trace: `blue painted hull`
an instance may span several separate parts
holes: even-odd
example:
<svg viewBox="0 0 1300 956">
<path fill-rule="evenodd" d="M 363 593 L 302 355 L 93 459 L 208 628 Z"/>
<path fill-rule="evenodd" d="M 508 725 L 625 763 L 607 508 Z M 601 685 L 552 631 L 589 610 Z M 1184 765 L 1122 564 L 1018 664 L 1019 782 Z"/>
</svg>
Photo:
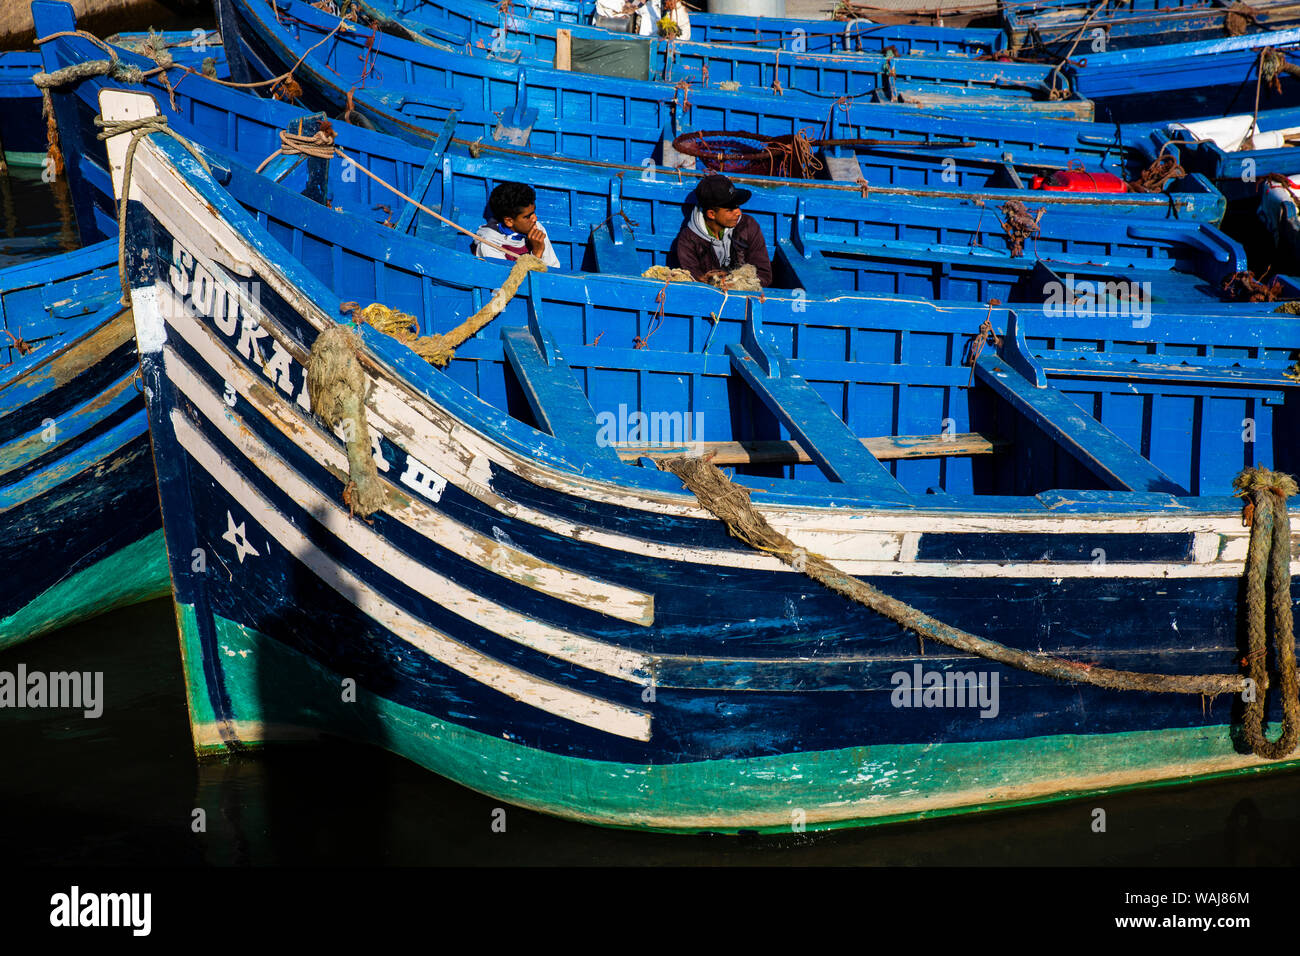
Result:
<svg viewBox="0 0 1300 956">
<path fill-rule="evenodd" d="M 834 110 L 836 136 L 882 137 L 878 142 L 916 137 L 931 142 L 966 142 L 948 158 L 942 149 L 863 149 L 851 163 L 860 174 L 881 194 L 915 198 L 923 202 L 960 200 L 1001 203 L 1012 197 L 1082 213 L 1218 221 L 1224 203 L 1206 181 L 1193 177 L 1171 182 L 1161 194 L 1065 194 L 1017 189 L 1003 179 L 1007 154 L 1026 183 L 1035 173 L 1074 164 L 1133 178 L 1156 158 L 1147 132 L 1138 129 L 1122 131 L 1118 139 L 1114 128 L 1070 123 L 991 122 L 977 123 L 882 105 L 858 104 L 847 114 L 861 119 L 845 125 Z M 454 135 L 438 140 L 445 124 L 434 110 L 418 126 L 382 105 L 402 99 L 396 88 L 381 101 L 362 91 L 353 92 L 354 102 L 380 129 L 422 146 L 441 145 L 463 156 L 473 143 L 487 140 L 483 151 L 526 166 L 559 153 L 632 168 L 642 176 L 663 150 L 676 129 L 660 134 L 610 122 L 584 123 L 534 121 L 530 139 L 521 154 L 494 137 L 500 119 L 456 101 Z M 332 115 L 347 101 L 345 86 L 354 85 L 346 73 L 312 72 L 310 59 L 299 69 L 307 103 Z M 180 111 L 193 114 L 200 139 L 227 135 L 222 124 L 193 106 Z M 286 44 L 278 50 L 291 64 L 308 50 L 284 32 L 275 35 Z M 280 65 L 268 66 L 272 50 L 253 38 L 261 66 L 256 75 L 279 73 Z M 272 115 L 278 104 L 237 107 L 243 113 Z M 350 53 L 341 51 L 330 57 L 336 66 L 353 62 Z M 196 81 L 200 99 L 211 100 L 217 95 Z M 562 174 L 565 178 L 595 170 L 567 167 Z M 502 102 L 488 103 L 499 112 L 518 112 Z M 427 87 L 417 95 L 429 100 Z M 188 89 L 177 94 L 187 100 Z"/>
<path fill-rule="evenodd" d="M 751 44 L 712 45 L 692 35 L 691 41 L 624 38 L 624 53 L 643 53 L 646 63 L 642 78 L 672 84 L 683 80 L 704 89 L 724 83 L 761 97 L 779 89 L 786 96 L 812 95 L 827 98 L 850 96 L 881 102 L 904 102 L 940 108 L 1002 109 L 1036 117 L 1092 119 L 1091 106 L 1077 97 L 1048 98 L 1051 66 L 910 54 L 906 46 L 892 48 L 889 54 L 831 53 L 758 49 Z M 500 12 L 471 0 L 427 0 L 411 10 L 392 0 L 372 0 L 370 10 L 400 18 L 391 22 L 411 40 L 472 56 L 491 57 L 548 68 L 554 64 L 557 23 L 520 18 L 501 19 Z M 615 38 L 605 30 L 577 25 L 565 27 L 578 54 L 571 68 L 576 72 L 625 75 L 626 63 L 611 68 L 600 61 L 584 66 L 583 44 L 599 43 L 604 51 Z"/>
<path fill-rule="evenodd" d="M 0 648 L 124 604 L 159 597 L 167 592 L 166 569 L 159 559 L 160 521 L 143 398 L 134 384 L 137 361 L 129 314 L 119 308 L 115 242 L 0 271 L 0 303 L 6 330 L 37 347 L 23 356 L 16 345 L 6 346 L 10 361 L 0 378 L 0 569 L 7 583 L 0 596 Z"/>
<path fill-rule="evenodd" d="M 1253 112 L 1257 86 L 1259 90 L 1258 108 L 1270 110 L 1300 106 L 1300 84 L 1282 76 L 1281 93 L 1258 81 L 1261 50 L 1270 46 L 1285 54 L 1300 45 L 1300 29 L 1088 55 L 1082 65 L 1067 66 L 1063 72 L 1070 76 L 1075 89 L 1095 103 L 1098 119 L 1121 123 L 1172 121 Z"/>
<path fill-rule="evenodd" d="M 1021 53 L 1059 57 L 1071 55 L 1087 56 L 1097 52 L 1131 49 L 1176 43 L 1214 41 L 1228 35 L 1226 24 L 1227 6 L 1201 2 L 1134 5 L 1094 12 L 1093 8 L 1072 2 L 1057 3 L 1004 4 L 1003 17 L 1012 46 Z M 1242 21 L 1243 36 L 1293 26 L 1300 14 L 1295 4 L 1284 1 L 1279 3 L 1258 4 L 1253 7 L 1256 22 Z"/>
<path fill-rule="evenodd" d="M 1233 753 L 1231 704 L 1205 709 L 1199 696 L 1131 694 L 1051 681 L 958 655 L 919 655 L 915 637 L 738 544 L 665 473 L 608 459 L 576 431 L 537 429 L 494 328 L 463 345 L 443 375 L 395 341 L 362 326 L 364 374 L 376 383 L 367 407 L 384 485 L 400 492 L 366 524 L 341 504 L 347 467 L 342 444 L 303 404 L 306 350 L 348 297 L 412 308 L 424 332 L 445 331 L 464 316 L 444 303 L 480 300 L 489 265 L 422 257 L 405 238 L 345 217 L 291 215 L 298 201 L 272 185 L 255 195 L 233 170 L 228 194 L 161 136 L 136 155 L 149 177 L 177 187 L 134 193 L 128 237 L 136 311 L 169 552 L 181 616 L 195 745 L 207 752 L 314 728 L 372 740 L 506 800 L 598 822 L 679 829 L 775 828 L 801 805 L 786 773 L 765 777 L 766 759 L 801 764 L 810 820 L 826 826 L 919 811 L 878 778 L 963 768 L 963 746 L 1069 748 L 1058 738 L 1214 741 L 1179 765 L 1148 766 L 1139 782 L 1263 765 Z M 1166 468 L 1180 492 L 1121 491 L 1026 427 L 966 375 L 950 320 L 915 302 L 832 320 L 834 305 L 732 296 L 716 341 L 701 317 L 669 329 L 693 345 L 590 346 L 598 327 L 608 335 L 655 312 L 658 284 L 627 280 L 613 299 L 579 275 L 533 275 L 497 324 L 561 347 L 594 409 L 682 402 L 724 437 L 781 437 L 780 423 L 734 393 L 735 350 L 767 327 L 855 435 L 951 413 L 959 430 L 982 417 L 1015 434 L 1008 457 L 987 463 L 898 463 L 903 497 L 878 497 L 806 466 L 740 475 L 764 513 L 903 601 L 1011 645 L 1159 672 L 1234 673 L 1239 572 L 1228 557 L 1243 531 L 1227 479 L 1238 467 L 1204 440 L 1248 410 L 1270 422 L 1266 444 L 1242 443 L 1241 454 L 1296 467 L 1295 390 L 1275 377 L 1297 344 L 1291 321 L 1273 316 L 1248 329 L 1199 319 L 1142 332 L 1119 327 L 1099 348 L 1122 358 L 1136 336 L 1169 362 L 1110 384 L 1090 375 L 1098 330 L 1063 324 L 1032 352 L 1047 367 L 1063 352 L 1086 357 L 1064 372 L 1071 395 L 1098 392 L 1095 413 Z M 888 691 L 896 673 L 916 667 L 979 669 L 1002 679 L 1001 718 L 899 707 Z M 877 368 L 831 356 L 824 339 L 783 336 L 788 321 L 851 339 L 875 330 Z M 1186 340 L 1198 343 L 1186 357 L 1260 370 L 1254 386 L 1220 367 L 1212 387 L 1171 380 Z M 196 318 L 181 308 L 212 284 L 241 292 L 240 319 L 209 302 Z M 675 782 L 701 772 L 746 801 L 705 810 L 707 794 Z M 523 769 L 535 760 L 584 782 L 557 797 Z M 663 315 L 700 316 L 707 290 L 672 288 Z M 980 787 L 982 798 L 950 792 L 934 808 L 1010 802 L 1010 790 Z M 908 546 L 867 558 L 869 530 L 913 535 Z M 187 258 L 198 235 L 230 236 L 214 263 Z M 1005 311 L 988 309 L 1010 362 L 1021 347 Z M 914 766 L 868 757 L 912 744 L 931 755 Z M 1018 779 L 1032 797 L 1070 790 L 1069 782 Z M 578 590 L 537 586 L 532 574 L 574 574 Z M 463 732 L 481 743 L 477 758 L 454 758 L 452 738 Z M 194 571 L 195 548 L 221 559 L 221 572 Z M 356 708 L 335 704 L 341 678 L 355 682 Z M 617 807 L 619 773 L 643 783 Z M 591 765 L 607 768 L 606 787 L 587 789 Z M 1073 788 L 1103 786 L 1089 764 Z M 516 762 L 498 761 L 491 740 L 506 741 Z M 871 383 L 905 382 L 884 402 Z M 1182 418 L 1190 394 L 1208 417 Z M 1139 379 L 1146 398 L 1127 401 Z"/>
<path fill-rule="evenodd" d="M 363 54 L 354 34 L 333 37 L 307 55 L 308 49 L 338 23 L 307 6 L 274 7 L 291 11 L 292 20 L 277 21 L 270 6 L 258 0 L 230 0 L 223 34 L 239 39 L 240 56 L 249 76 L 261 80 L 279 75 L 307 54 L 296 73 L 306 105 L 337 115 L 346 109 L 350 90 L 353 104 L 375 128 L 419 142 L 432 142 L 432 128 L 456 111 L 459 137 L 524 145 L 534 152 L 635 163 L 662 150 L 664 140 L 690 130 L 747 127 L 749 131 L 781 136 L 804 130 L 813 138 L 911 138 L 912 130 L 931 128 L 940 111 L 899 103 L 879 104 L 858 100 L 842 105 L 803 97 L 753 96 L 667 84 L 629 81 L 469 58 L 389 36 Z M 971 110 L 968 115 L 981 122 L 964 124 L 967 130 L 1003 120 L 1007 110 Z M 361 63 L 371 64 L 363 78 Z"/>
<path fill-rule="evenodd" d="M 933 53 L 945 55 L 983 55 L 1005 49 L 1006 39 L 1003 30 L 987 27 L 931 26 L 919 23 L 890 23 L 855 20 L 844 21 L 726 15 L 691 12 L 692 36 L 703 42 L 747 44 L 765 48 L 790 49 L 801 44 L 807 52 L 856 52 L 883 53 L 886 46 L 892 46 L 901 53 Z M 554 3 L 514 3 L 509 6 L 511 17 L 560 24 L 589 24 L 594 14 L 594 3 L 573 3 L 560 0 Z M 400 15 L 409 13 L 423 19 L 436 19 L 422 0 L 402 0 L 391 7 Z M 455 30 L 464 23 L 453 15 L 446 22 Z M 390 9 L 390 0 L 385 0 L 382 9 Z"/>
</svg>

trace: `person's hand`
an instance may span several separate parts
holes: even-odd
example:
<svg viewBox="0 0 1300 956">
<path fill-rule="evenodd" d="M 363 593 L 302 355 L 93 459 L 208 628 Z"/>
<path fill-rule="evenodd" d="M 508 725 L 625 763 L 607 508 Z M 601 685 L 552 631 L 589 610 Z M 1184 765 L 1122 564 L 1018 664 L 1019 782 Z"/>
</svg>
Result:
<svg viewBox="0 0 1300 956">
<path fill-rule="evenodd" d="M 525 240 L 530 252 L 537 257 L 542 257 L 544 252 L 546 240 L 546 234 L 539 224 L 535 224 L 534 226 L 526 236 Z"/>
</svg>

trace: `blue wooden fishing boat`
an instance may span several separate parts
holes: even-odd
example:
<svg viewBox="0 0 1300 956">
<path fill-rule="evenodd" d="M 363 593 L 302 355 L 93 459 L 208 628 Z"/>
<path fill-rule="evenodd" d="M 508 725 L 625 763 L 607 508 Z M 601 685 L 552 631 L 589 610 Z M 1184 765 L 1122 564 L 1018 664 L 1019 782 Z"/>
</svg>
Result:
<svg viewBox="0 0 1300 956">
<path fill-rule="evenodd" d="M 41 92 L 32 83 L 32 76 L 41 70 L 41 57 L 37 51 L 0 51 L 0 148 L 4 161 L 19 167 L 40 167 L 46 155 L 46 133 L 42 113 Z M 228 76 L 219 36 L 200 30 L 197 38 L 193 33 L 176 31 L 151 34 L 119 34 L 109 38 L 109 42 L 136 52 L 165 50 L 175 61 L 202 70 L 203 58 L 212 57 L 216 76 Z"/>
<path fill-rule="evenodd" d="M 1127 123 L 1186 120 L 1300 105 L 1300 81 L 1286 73 L 1288 55 L 1300 47 L 1300 28 L 1265 33 L 1089 54 L 1063 66 L 1061 72 L 1072 80 L 1071 88 L 1095 102 L 1098 120 Z"/>
<path fill-rule="evenodd" d="M 762 227 L 772 252 L 789 263 L 781 280 L 815 295 L 840 293 L 846 277 L 821 263 L 847 261 L 834 255 L 846 240 L 888 245 L 887 254 L 867 257 L 907 291 L 946 298 L 983 294 L 969 277 L 1014 281 L 1024 295 L 1041 296 L 1043 272 L 1031 256 L 1008 257 L 1002 205 L 1029 191 L 971 186 L 965 190 L 967 210 L 951 215 L 925 204 L 953 201 L 954 192 L 912 187 L 873 188 L 865 198 L 858 187 L 785 183 L 757 177 L 737 177 L 757 190 L 746 208 Z M 500 181 L 524 179 L 537 189 L 545 223 L 566 268 L 639 274 L 651 265 L 665 264 L 670 242 L 689 208 L 695 175 L 653 176 L 587 166 L 561 166 L 541 160 L 486 152 L 478 158 L 448 154 L 446 136 L 432 151 L 341 123 L 333 129 L 337 146 L 368 169 L 376 170 L 400 190 L 473 231 L 483 220 L 488 192 Z M 1026 249 L 1056 262 L 1058 272 L 1079 278 L 1118 269 L 1126 256 L 1153 259 L 1143 281 L 1155 277 L 1142 306 L 1166 309 L 1168 280 L 1199 269 L 1203 275 L 1198 300 L 1205 307 L 1218 302 L 1217 281 L 1243 266 L 1240 251 L 1215 230 L 1203 231 L 1196 220 L 1220 215 L 1222 200 L 1203 180 L 1201 193 L 1186 190 L 1137 196 L 1105 208 L 1128 213 L 1115 223 L 1081 223 L 1072 209 L 1096 213 L 1087 196 L 1034 191 L 1031 196 L 1060 197 L 1038 221 L 1039 233 Z M 280 146 L 282 131 L 296 129 L 311 117 L 286 103 L 259 99 L 194 76 L 174 90 L 176 113 L 165 88 L 152 86 L 174 129 L 256 167 Z M 85 242 L 116 233 L 116 219 L 92 110 L 105 80 L 97 77 L 54 92 L 55 110 L 68 157 L 68 178 Z M 334 186 L 332 203 L 361 215 L 391 221 L 397 199 L 368 177 L 358 176 Z M 98 55 L 89 41 L 68 36 L 45 45 L 46 67 L 51 73 Z M 466 251 L 466 241 L 414 209 L 397 223 L 401 229 Z M 37 7 L 38 22 L 44 31 L 70 30 L 75 24 L 66 5 Z M 1124 224 L 1141 212 L 1181 219 L 1166 233 L 1134 231 Z M 805 244 L 815 237 L 835 242 L 827 256 Z M 929 292 L 918 287 L 917 270 L 933 274 Z M 881 290 L 882 272 L 868 280 Z"/>
<path fill-rule="evenodd" d="M 447 50 L 582 73 L 670 83 L 685 81 L 703 88 L 735 89 L 765 94 L 863 97 L 880 102 L 909 103 L 940 109 L 1002 109 L 1039 117 L 1092 119 L 1092 104 L 1078 96 L 1053 97 L 1048 82 L 1054 70 L 1050 66 L 901 54 L 893 48 L 884 54 L 796 52 L 688 41 L 613 35 L 597 28 L 502 17 L 499 10 L 473 0 L 424 0 L 414 11 L 381 20 L 412 40 Z M 367 8 L 392 14 L 406 6 L 393 0 L 372 0 Z M 557 50 L 557 35 L 564 41 Z"/>
<path fill-rule="evenodd" d="M 167 595 L 169 584 L 143 399 L 136 380 L 137 360 L 131 313 L 122 307 L 116 240 L 0 270 L 0 314 L 4 335 L 0 345 L 0 568 L 7 586 L 0 590 L 0 649 L 114 608 Z"/>
<path fill-rule="evenodd" d="M 1022 56 L 1027 54 L 1057 57 L 1078 55 L 1175 43 L 1213 40 L 1227 36 L 1255 34 L 1294 26 L 1300 18 L 1300 6 L 1290 0 L 1251 4 L 1245 11 L 1221 0 L 1162 0 L 1158 3 L 1086 4 L 1071 0 L 1035 0 L 1029 3 L 1003 3 L 1003 19 L 1011 48 Z"/>
<path fill-rule="evenodd" d="M 1271 176 L 1300 175 L 1300 108 L 1262 112 L 1258 115 L 1243 114 L 1172 124 L 1153 134 L 1161 149 L 1176 149 L 1183 167 L 1204 174 L 1230 200 L 1258 200 L 1264 185 Z"/>
<path fill-rule="evenodd" d="M 1244 466 L 1296 469 L 1296 319 L 1274 315 L 1234 324 L 1188 316 L 1141 329 L 981 308 L 945 309 L 906 300 L 856 309 L 629 279 L 548 274 L 486 262 L 449 265 L 430 245 L 328 209 L 237 168 L 211 167 L 224 188 L 176 141 L 142 131 L 134 154 L 125 239 L 196 750 L 216 755 L 283 738 L 330 733 L 372 742 L 501 801 L 592 823 L 680 832 L 797 831 L 968 811 L 1293 764 L 1298 726 L 1290 697 L 1283 739 L 1270 744 L 1261 722 L 1282 712 L 1248 690 L 1265 685 L 1266 646 L 1237 646 L 1244 630 L 1291 661 L 1296 539 L 1285 522 L 1286 476 Z M 344 298 L 408 309 L 424 340 L 339 324 Z M 155 108 L 144 96 L 108 90 L 102 104 L 109 122 L 138 119 Z M 688 435 L 646 436 L 644 420 L 671 413 L 702 424 Z M 496 322 L 474 334 L 462 322 L 500 285 Z M 1002 341 L 982 337 L 966 367 L 963 344 L 985 319 Z M 731 480 L 699 456 L 709 448 L 737 467 Z M 1279 624 L 1270 638 L 1259 613 L 1271 593 Z M 109 142 L 118 171 L 132 133 Z M 1246 528 L 1233 476 L 1255 509 Z"/>
<path fill-rule="evenodd" d="M 240 40 L 241 56 L 264 81 L 292 68 L 305 103 L 332 116 L 342 115 L 410 140 L 433 146 L 445 121 L 455 114 L 456 130 L 450 141 L 454 150 L 496 151 L 515 156 L 552 156 L 627 165 L 640 170 L 654 164 L 694 167 L 696 158 L 679 154 L 680 137 L 726 142 L 748 134 L 777 138 L 784 155 L 793 155 L 795 134 L 822 135 L 825 171 L 832 178 L 854 183 L 867 178 L 856 151 L 892 142 L 911 151 L 907 170 L 898 179 L 946 193 L 956 180 L 969 181 L 962 156 L 971 155 L 980 163 L 970 180 L 1007 177 L 1005 184 L 1015 187 L 1018 161 L 1058 168 L 1082 162 L 1084 170 L 1134 176 L 1158 157 L 1146 150 L 1150 133 L 1090 124 L 1015 121 L 963 112 L 961 118 L 889 104 L 843 103 L 821 112 L 803 110 L 792 97 L 781 106 L 739 109 L 727 93 L 671 91 L 649 84 L 604 88 L 610 78 L 587 77 L 594 89 L 571 93 L 557 112 L 554 87 L 530 93 L 536 72 L 523 67 L 466 59 L 388 37 L 378 50 L 312 8 L 295 6 L 283 23 L 259 12 L 266 8 L 239 0 L 232 7 L 248 14 L 257 27 Z M 1034 201 L 1085 204 L 1121 211 L 1132 203 L 1158 209 L 1160 201 L 1128 194 L 1079 196 L 1044 193 Z M 415 66 L 392 51 L 419 57 L 440 57 L 440 67 L 416 84 L 399 82 Z M 873 163 L 891 170 L 898 162 L 896 151 Z M 1169 214 L 1183 215 L 1182 197 L 1170 198 Z M 544 96 L 541 105 L 529 108 L 529 97 Z M 1188 184 L 1194 193 L 1205 187 L 1193 179 Z M 456 94 L 457 84 L 464 84 L 468 98 Z"/>
<path fill-rule="evenodd" d="M 1042 302 L 1066 287 L 1123 290 L 1132 309 L 1213 308 L 1224 302 L 1222 280 L 1247 268 L 1243 249 L 1212 226 L 1194 221 L 1107 220 L 1071 215 L 1066 206 L 1039 213 L 1022 234 L 1008 227 L 1009 210 L 987 208 L 996 190 L 977 203 L 940 210 L 920 202 L 817 190 L 758 190 L 745 207 L 764 232 L 776 266 L 776 285 L 812 296 L 835 296 L 847 291 L 908 294 L 938 300 Z M 396 188 L 471 233 L 483 222 L 490 190 L 501 181 L 526 180 L 536 189 L 548 233 L 564 268 L 638 276 L 652 266 L 669 265 L 670 246 L 693 204 L 692 179 L 610 177 L 606 172 L 490 156 L 454 158 L 436 146 L 432 152 L 368 131 L 340 127 L 331 142 L 365 167 L 385 171 Z M 281 130 L 301 130 L 310 117 L 286 104 L 264 102 L 196 78 L 178 95 L 172 128 L 253 167 L 281 148 Z M 105 82 L 95 78 L 55 97 L 55 107 L 70 156 L 70 178 L 82 227 L 112 234 L 117 222 L 90 110 Z M 356 176 L 335 186 L 329 201 L 336 207 L 392 222 L 395 198 L 369 177 Z M 468 253 L 468 240 L 414 207 L 396 219 L 395 228 Z M 71 37 L 45 45 L 50 71 L 76 64 L 78 39 Z M 1278 295 L 1292 299 L 1300 291 L 1286 278 Z M 290 158 L 268 172 L 273 176 L 299 160 Z"/>
<path fill-rule="evenodd" d="M 683 131 L 728 129 L 789 137 L 802 132 L 840 139 L 867 138 L 927 126 L 934 112 L 903 103 L 876 104 L 849 97 L 846 101 L 777 95 L 770 90 L 761 96 L 699 89 L 684 81 L 674 84 L 638 82 L 464 56 L 352 26 L 305 4 L 251 0 L 229 0 L 230 20 L 223 22 L 233 76 L 265 80 L 292 70 L 306 103 L 331 113 L 359 116 L 385 132 L 423 140 L 435 138 L 430 126 L 457 110 L 458 123 L 467 135 L 528 146 L 536 151 L 620 161 L 639 161 Z M 971 128 L 1006 111 L 994 109 L 963 111 Z"/>
<path fill-rule="evenodd" d="M 705 43 L 725 43 L 812 53 L 855 52 L 882 53 L 890 46 L 902 56 L 927 53 L 951 56 L 981 56 L 1005 50 L 1007 38 L 1001 29 L 883 22 L 866 19 L 820 20 L 715 14 L 690 12 L 691 39 Z M 389 18 L 402 22 L 408 15 L 421 21 L 420 32 L 433 39 L 441 39 L 439 28 L 450 28 L 453 36 L 468 26 L 454 9 L 443 6 L 430 7 L 422 0 L 358 0 L 358 6 L 367 16 L 385 21 L 385 30 L 390 29 Z M 567 26 L 592 24 L 595 12 L 595 3 L 573 3 L 564 0 L 554 3 L 509 3 L 509 21 L 524 20 Z M 488 9 L 503 10 L 498 3 Z"/>
</svg>

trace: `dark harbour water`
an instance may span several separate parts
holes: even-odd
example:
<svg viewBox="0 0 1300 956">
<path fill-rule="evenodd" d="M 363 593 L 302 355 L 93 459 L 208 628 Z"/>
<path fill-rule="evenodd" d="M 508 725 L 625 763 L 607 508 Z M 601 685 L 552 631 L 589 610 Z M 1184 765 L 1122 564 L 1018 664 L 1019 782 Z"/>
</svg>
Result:
<svg viewBox="0 0 1300 956">
<path fill-rule="evenodd" d="M 507 806 L 505 833 L 491 829 L 497 802 L 451 783 L 386 752 L 338 741 L 271 748 L 259 754 L 199 765 L 192 754 L 171 602 L 157 601 L 100 617 L 0 655 L 0 669 L 104 671 L 104 713 L 96 720 L 68 711 L 0 711 L 0 748 L 7 770 L 0 779 L 0 843 L 10 861 L 28 864 L 115 865 L 264 864 L 339 865 L 883 865 L 1294 866 L 1300 862 L 1300 772 L 1284 771 L 1227 781 L 1170 787 L 1016 810 L 851 831 L 771 837 L 670 836 L 588 827 Z M 1095 806 L 1107 810 L 1106 833 L 1090 829 Z M 196 807 L 206 813 L 207 833 L 194 833 L 190 827 Z"/>
<path fill-rule="evenodd" d="M 485 865 L 1072 866 L 1113 867 L 1294 866 L 1300 863 L 1300 771 L 1282 771 L 1217 782 L 1173 786 L 1028 808 L 850 831 L 770 837 L 669 836 L 594 828 L 507 807 L 505 833 L 492 830 L 495 801 L 448 782 L 388 753 L 339 741 L 268 748 L 259 754 L 198 765 L 192 751 L 171 602 L 160 601 L 111 613 L 0 654 L 0 669 L 103 671 L 105 703 L 102 717 L 90 721 L 71 711 L 0 710 L 0 843 L 7 861 L 20 866 L 181 865 Z M 0 266 L 52 254 L 76 244 L 65 190 L 42 182 L 38 172 L 12 170 L 0 179 Z M 1106 833 L 1093 832 L 1093 809 L 1106 809 Z M 206 814 L 206 833 L 191 828 L 196 808 Z"/>
</svg>

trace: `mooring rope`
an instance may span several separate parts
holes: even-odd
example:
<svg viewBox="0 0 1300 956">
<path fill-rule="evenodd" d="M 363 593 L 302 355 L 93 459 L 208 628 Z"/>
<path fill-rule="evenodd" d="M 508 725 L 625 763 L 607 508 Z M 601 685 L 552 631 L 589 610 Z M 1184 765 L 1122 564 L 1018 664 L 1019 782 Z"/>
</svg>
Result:
<svg viewBox="0 0 1300 956">
<path fill-rule="evenodd" d="M 370 390 L 359 357 L 364 344 L 352 326 L 341 322 L 323 330 L 312 345 L 307 363 L 307 387 L 312 410 L 331 429 L 342 430 L 349 464 L 349 475 L 341 496 L 352 514 L 366 518 L 383 507 L 387 497 L 374 460 L 365 402 Z M 500 314 L 517 292 L 528 272 L 547 270 L 544 262 L 532 255 L 524 255 L 515 261 L 505 282 L 475 314 L 448 333 L 419 336 L 412 328 L 415 318 L 377 303 L 360 310 L 355 303 L 342 303 L 340 309 L 351 308 L 354 320 L 364 321 L 407 345 L 435 366 L 447 365 L 457 348 Z"/>
<path fill-rule="evenodd" d="M 42 92 L 42 117 L 46 124 L 47 144 L 47 155 L 50 161 L 52 174 L 57 177 L 63 174 L 65 164 L 60 146 L 51 90 L 96 76 L 106 76 L 115 81 L 130 84 L 141 84 L 145 79 L 164 71 L 166 67 L 160 66 L 147 72 L 135 66 L 123 66 L 116 51 L 101 39 L 83 30 L 57 32 L 34 40 L 37 46 L 56 38 L 73 36 L 88 40 L 107 53 L 108 60 L 89 60 L 63 67 L 51 72 L 39 71 L 32 76 L 32 83 Z"/>
<path fill-rule="evenodd" d="M 205 159 L 189 141 L 169 128 L 165 117 L 153 116 L 127 120 L 106 120 L 101 116 L 96 116 L 93 124 L 101 130 L 97 135 L 98 140 L 107 140 L 115 136 L 127 133 L 132 133 L 126 152 L 123 166 L 121 190 L 117 213 L 118 237 L 118 267 L 122 291 L 121 304 L 129 308 L 132 304 L 125 259 L 126 219 L 135 152 L 142 139 L 152 133 L 163 133 L 173 138 L 185 148 L 210 175 L 211 170 Z"/>
<path fill-rule="evenodd" d="M 1240 36 L 1245 34 L 1250 25 L 1258 25 L 1258 11 L 1243 2 L 1234 2 L 1226 11 L 1224 17 L 1224 29 L 1228 36 Z"/>
<path fill-rule="evenodd" d="M 1162 192 L 1166 183 L 1172 179 L 1180 179 L 1186 177 L 1186 172 L 1173 155 L 1162 155 L 1155 160 L 1134 179 L 1128 183 L 1129 190 L 1140 193 L 1155 193 Z"/>
<path fill-rule="evenodd" d="M 454 356 L 455 350 L 498 316 L 514 297 L 528 273 L 548 271 L 545 263 L 536 256 L 526 254 L 513 261 L 511 270 L 503 284 L 481 308 L 459 325 L 446 333 L 419 336 L 416 317 L 391 308 L 380 303 L 373 303 L 363 309 L 355 302 L 342 303 L 339 310 L 352 313 L 354 321 L 362 321 L 405 344 L 427 361 L 438 367 L 445 367 Z"/>
<path fill-rule="evenodd" d="M 750 502 L 750 490 L 732 481 L 705 457 L 660 458 L 659 467 L 678 476 L 706 510 L 723 522 L 731 535 L 755 549 L 769 554 L 835 592 L 867 607 L 924 638 L 930 638 L 954 649 L 1036 674 L 1111 689 L 1209 695 L 1243 692 L 1249 686 L 1243 676 L 1230 674 L 1168 675 L 1105 668 L 1044 654 L 1019 650 L 953 627 L 836 568 L 825 557 L 795 545 L 789 538 L 774 529 Z M 1248 559 L 1248 617 L 1251 643 L 1250 676 L 1256 690 L 1256 705 L 1247 709 L 1247 741 L 1255 754 L 1273 760 L 1292 752 L 1300 729 L 1300 699 L 1297 695 L 1289 568 L 1290 538 L 1285 499 L 1297 490 L 1293 478 L 1263 469 L 1247 469 L 1233 484 L 1254 503 L 1254 522 Z M 1263 649 L 1267 642 L 1264 593 L 1270 594 L 1275 626 L 1274 642 L 1281 664 L 1286 728 L 1280 741 L 1270 743 L 1262 737 L 1263 693 L 1268 684 Z"/>
<path fill-rule="evenodd" d="M 1256 693 L 1247 696 L 1243 724 L 1243 738 L 1254 754 L 1274 760 L 1292 753 L 1300 739 L 1300 687 L 1297 683 L 1290 573 L 1291 538 L 1287 499 L 1298 491 L 1293 477 L 1261 468 L 1244 470 L 1234 481 L 1233 488 L 1247 501 L 1243 520 L 1250 524 L 1251 532 L 1245 572 L 1248 652 L 1245 662 Z M 1273 624 L 1273 647 L 1280 679 L 1283 713 L 1282 732 L 1277 740 L 1269 741 L 1263 731 L 1266 705 L 1268 638 L 1267 621 L 1271 613 Z"/>
</svg>

